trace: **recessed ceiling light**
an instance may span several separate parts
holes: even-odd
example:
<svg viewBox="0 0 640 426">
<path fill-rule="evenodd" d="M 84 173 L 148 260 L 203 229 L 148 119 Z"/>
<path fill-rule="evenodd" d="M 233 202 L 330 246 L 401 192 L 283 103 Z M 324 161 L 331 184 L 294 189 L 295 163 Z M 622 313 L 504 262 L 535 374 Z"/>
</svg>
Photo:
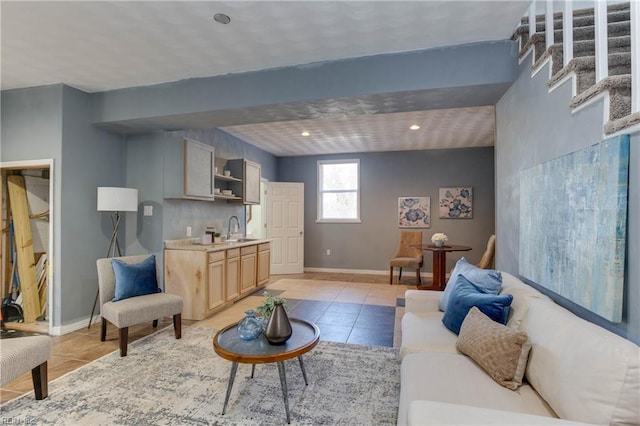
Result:
<svg viewBox="0 0 640 426">
<path fill-rule="evenodd" d="M 217 22 L 223 24 L 229 24 L 231 20 L 229 16 L 225 14 L 219 13 L 218 13 L 214 15 L 213 19 Z"/>
<path fill-rule="evenodd" d="M 305 137 L 310 136 L 310 132 L 306 131 L 304 131 L 300 134 Z"/>
<path fill-rule="evenodd" d="M 412 130 L 416 130 L 420 129 L 420 126 L 415 124 L 413 125 L 411 125 L 410 128 Z"/>
</svg>

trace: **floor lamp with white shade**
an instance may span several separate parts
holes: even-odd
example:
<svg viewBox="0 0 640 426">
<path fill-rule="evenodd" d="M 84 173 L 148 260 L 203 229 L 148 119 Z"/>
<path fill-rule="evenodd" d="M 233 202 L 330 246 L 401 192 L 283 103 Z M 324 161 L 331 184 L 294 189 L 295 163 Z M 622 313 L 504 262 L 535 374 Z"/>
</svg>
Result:
<svg viewBox="0 0 640 426">
<path fill-rule="evenodd" d="M 112 212 L 111 219 L 113 228 L 106 257 L 118 257 L 122 256 L 118 239 L 118 231 L 121 219 L 121 212 L 133 212 L 138 210 L 138 189 L 118 187 L 97 187 L 97 211 L 107 211 Z M 99 290 L 94 300 L 88 327 L 90 328 L 94 314 L 99 294 Z"/>
</svg>

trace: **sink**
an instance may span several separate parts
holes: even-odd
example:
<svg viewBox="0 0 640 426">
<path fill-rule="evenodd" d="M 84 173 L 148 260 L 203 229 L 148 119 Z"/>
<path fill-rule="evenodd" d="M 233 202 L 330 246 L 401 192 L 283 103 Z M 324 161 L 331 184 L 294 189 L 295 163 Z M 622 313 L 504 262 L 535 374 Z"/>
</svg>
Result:
<svg viewBox="0 0 640 426">
<path fill-rule="evenodd" d="M 228 239 L 225 241 L 231 243 L 238 242 L 249 242 L 256 241 L 259 239 L 249 238 L 238 238 L 236 239 Z"/>
</svg>

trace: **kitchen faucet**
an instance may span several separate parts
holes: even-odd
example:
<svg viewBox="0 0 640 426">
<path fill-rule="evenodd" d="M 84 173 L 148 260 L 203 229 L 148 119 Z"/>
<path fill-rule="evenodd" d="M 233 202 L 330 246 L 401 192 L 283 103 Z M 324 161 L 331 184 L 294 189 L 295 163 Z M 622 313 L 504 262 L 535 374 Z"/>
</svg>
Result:
<svg viewBox="0 0 640 426">
<path fill-rule="evenodd" d="M 234 219 L 235 217 L 238 228 L 240 227 L 239 220 L 237 216 L 236 215 L 232 215 L 229 220 L 228 227 L 227 239 L 231 239 L 232 232 L 231 231 L 231 224 L 233 217 Z"/>
</svg>

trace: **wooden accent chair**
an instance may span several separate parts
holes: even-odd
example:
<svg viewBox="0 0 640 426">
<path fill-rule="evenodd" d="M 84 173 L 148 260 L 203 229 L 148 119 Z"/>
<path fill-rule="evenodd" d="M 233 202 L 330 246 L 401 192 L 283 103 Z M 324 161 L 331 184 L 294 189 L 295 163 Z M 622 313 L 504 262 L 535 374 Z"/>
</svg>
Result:
<svg viewBox="0 0 640 426">
<path fill-rule="evenodd" d="M 41 400 L 47 398 L 48 394 L 48 360 L 51 356 L 52 350 L 52 340 L 49 336 L 42 335 L 17 337 L 0 338 L 0 386 L 3 386 L 17 378 L 23 374 L 31 370 L 35 396 L 35 400 Z"/>
<path fill-rule="evenodd" d="M 393 284 L 393 275 L 394 267 L 400 268 L 399 271 L 398 282 L 401 280 L 402 268 L 406 267 L 416 269 L 416 278 L 419 285 L 421 282 L 420 270 L 423 265 L 423 254 L 422 249 L 410 247 L 413 246 L 418 246 L 422 244 L 422 239 L 423 235 L 422 231 L 400 231 L 400 238 L 398 248 L 396 253 L 390 261 L 390 285 Z"/>
<path fill-rule="evenodd" d="M 114 302 L 115 288 L 115 277 L 111 263 L 111 259 L 118 259 L 127 263 L 138 263 L 146 259 L 148 255 L 97 259 L 100 306 L 100 311 L 102 319 L 101 341 L 106 341 L 107 320 L 119 329 L 119 344 L 121 357 L 127 356 L 128 334 L 128 327 L 134 325 L 153 320 L 153 327 L 157 327 L 158 319 L 169 316 L 173 316 L 173 323 L 176 339 L 181 339 L 181 315 L 183 307 L 183 300 L 178 296 L 165 293 L 156 293 L 132 297 Z M 160 277 L 160 266 L 156 263 L 156 277 Z"/>
<path fill-rule="evenodd" d="M 480 261 L 476 266 L 483 269 L 488 269 L 493 268 L 494 262 L 495 248 L 495 244 L 496 236 L 492 234 L 489 239 L 487 244 L 486 249 Z"/>
</svg>

